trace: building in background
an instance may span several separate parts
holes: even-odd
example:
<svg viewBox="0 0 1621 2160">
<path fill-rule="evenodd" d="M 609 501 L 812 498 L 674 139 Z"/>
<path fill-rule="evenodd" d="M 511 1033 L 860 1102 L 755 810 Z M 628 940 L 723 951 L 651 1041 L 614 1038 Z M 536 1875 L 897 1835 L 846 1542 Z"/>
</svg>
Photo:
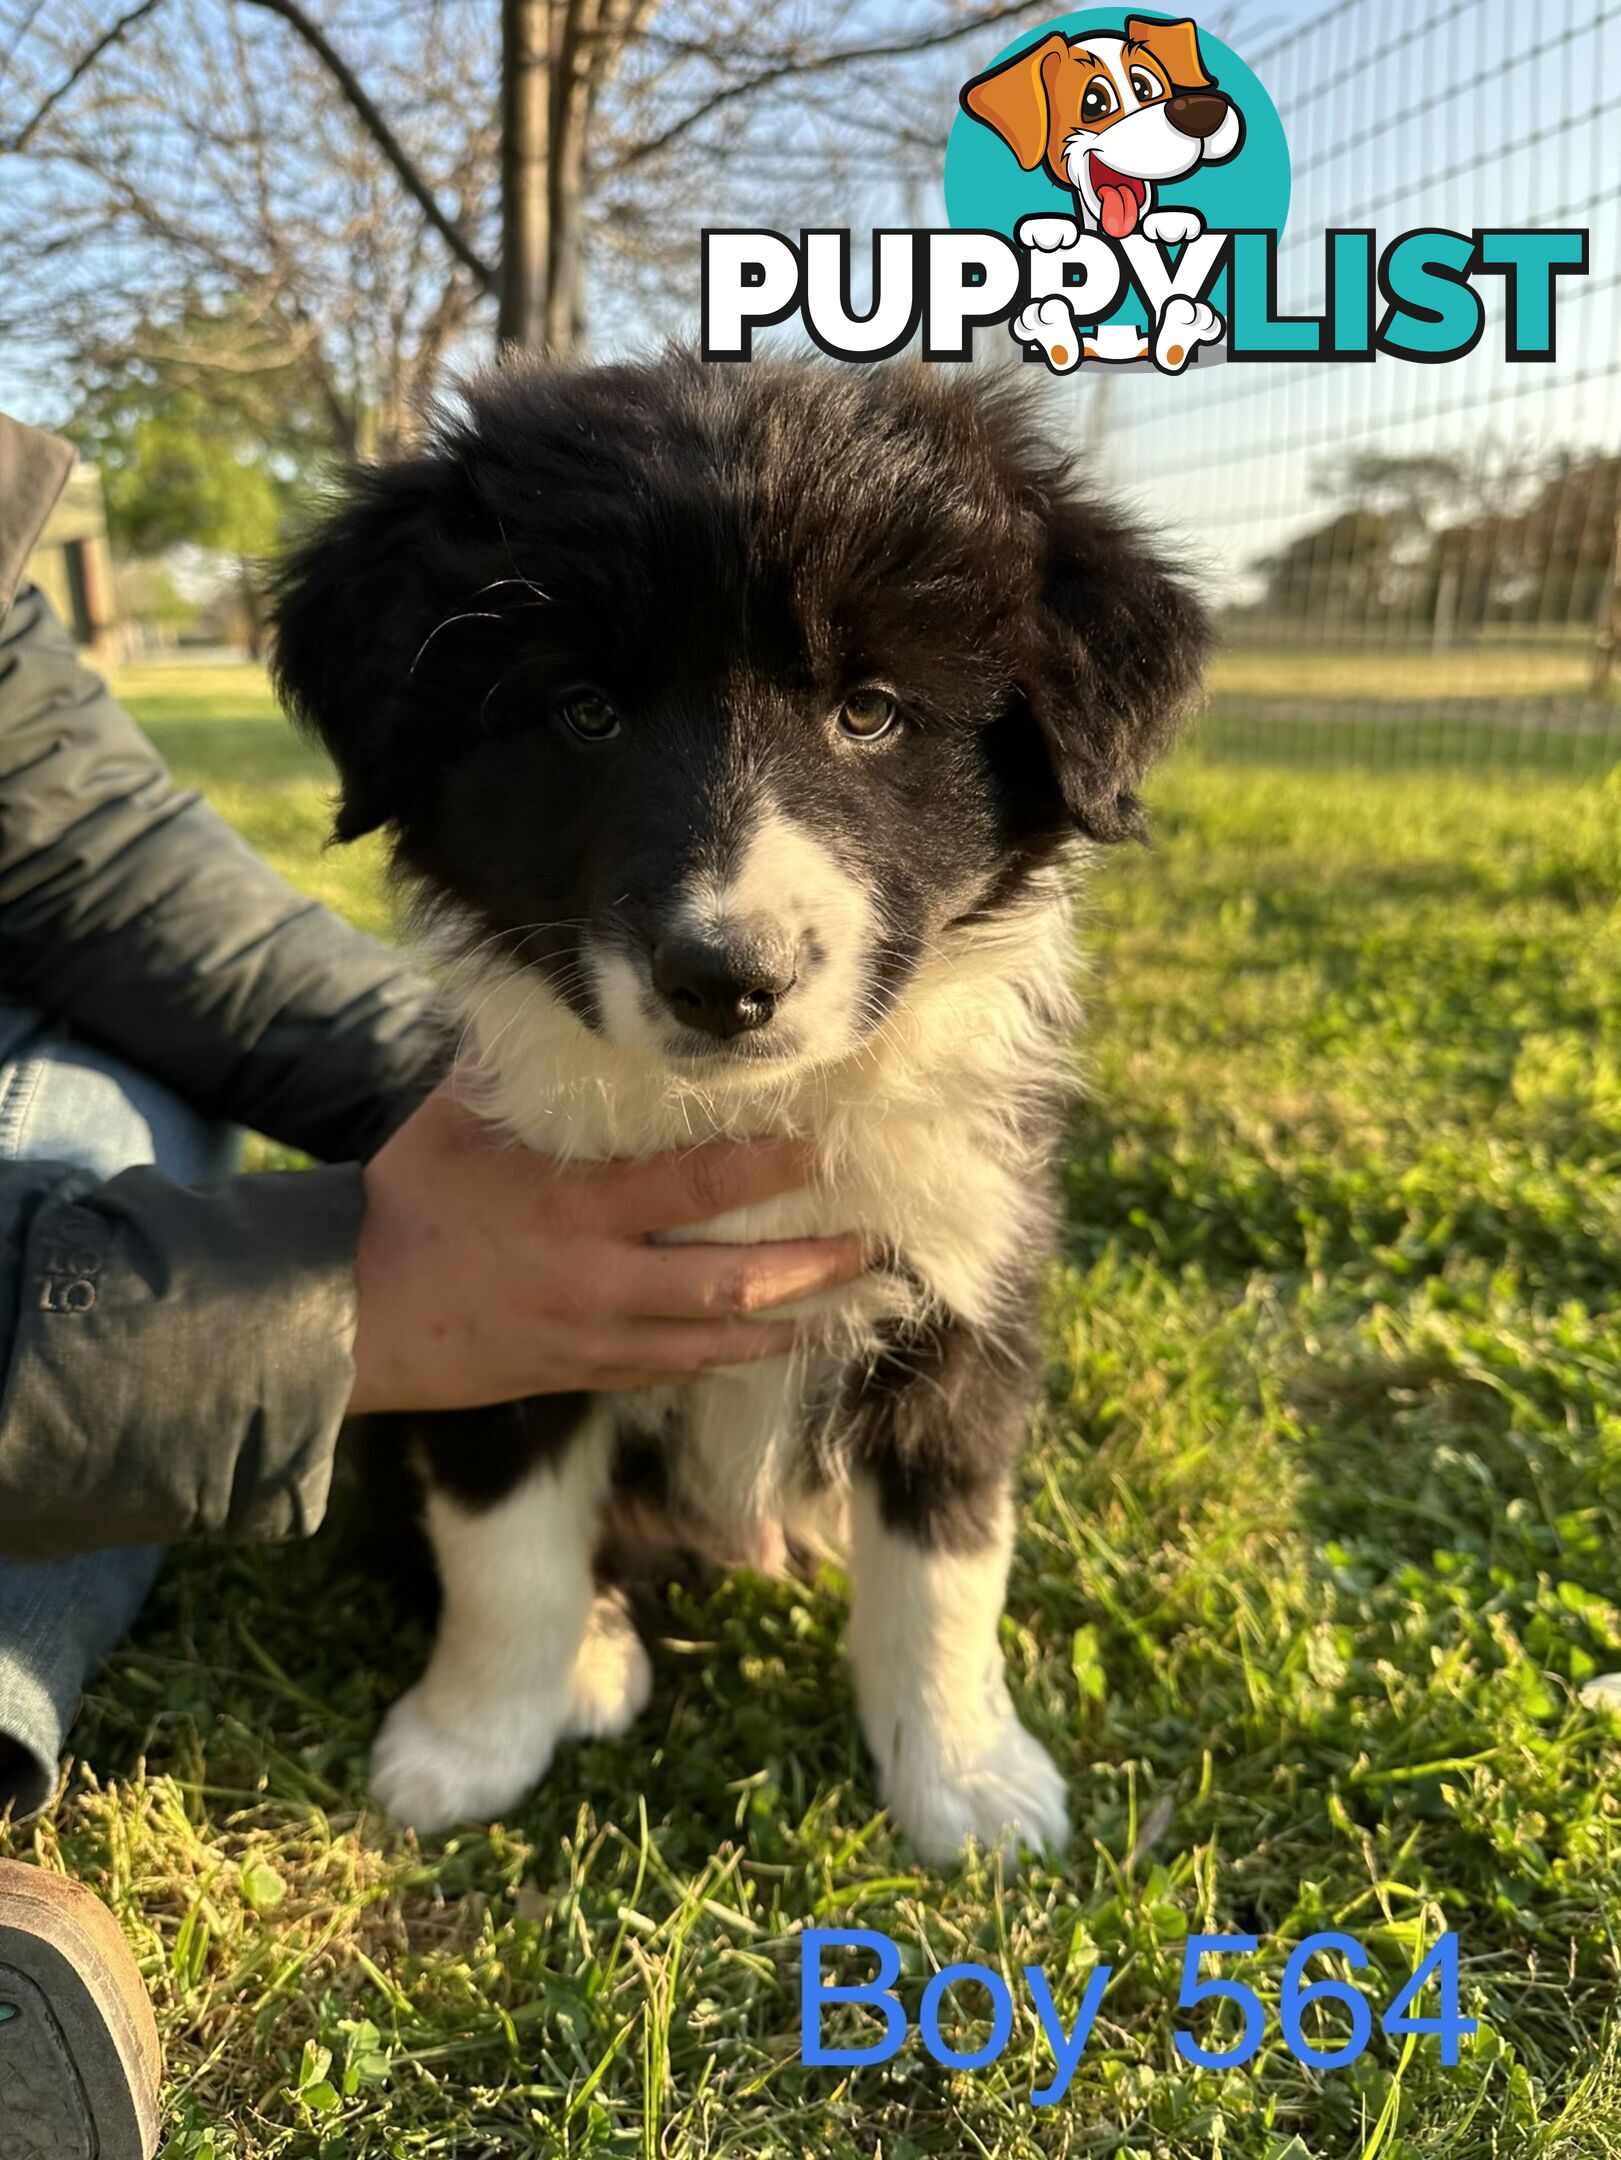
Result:
<svg viewBox="0 0 1621 2160">
<path fill-rule="evenodd" d="M 113 657 L 117 636 L 118 606 L 100 474 L 94 466 L 77 464 L 28 564 L 26 575 L 43 591 L 78 642 L 100 658 Z"/>
</svg>

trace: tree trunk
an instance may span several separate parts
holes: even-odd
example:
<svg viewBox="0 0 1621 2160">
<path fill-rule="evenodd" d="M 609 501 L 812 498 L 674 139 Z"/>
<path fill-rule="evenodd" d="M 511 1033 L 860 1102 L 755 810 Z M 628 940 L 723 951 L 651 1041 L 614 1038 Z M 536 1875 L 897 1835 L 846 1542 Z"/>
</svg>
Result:
<svg viewBox="0 0 1621 2160">
<path fill-rule="evenodd" d="M 584 313 L 583 211 L 586 160 L 593 103 L 592 89 L 598 58 L 593 47 L 603 31 L 601 0 L 555 0 L 560 22 L 554 48 L 549 155 L 549 255 L 545 331 L 548 348 L 561 355 L 581 343 Z"/>
<path fill-rule="evenodd" d="M 540 347 L 546 342 L 549 254 L 551 77 L 553 0 L 502 0 L 502 260 L 498 339 L 502 346 Z"/>
</svg>

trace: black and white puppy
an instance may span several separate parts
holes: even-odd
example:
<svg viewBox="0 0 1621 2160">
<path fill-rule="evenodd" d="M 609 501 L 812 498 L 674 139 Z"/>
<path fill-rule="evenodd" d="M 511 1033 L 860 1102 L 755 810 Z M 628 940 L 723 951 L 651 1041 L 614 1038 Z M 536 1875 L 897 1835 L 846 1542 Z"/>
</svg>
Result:
<svg viewBox="0 0 1621 2160">
<path fill-rule="evenodd" d="M 1068 873 L 1076 849 L 1139 832 L 1138 784 L 1195 691 L 1208 633 L 1197 601 L 1113 513 L 1080 495 L 1014 395 L 935 368 L 768 364 L 718 369 L 679 355 L 643 366 L 514 366 L 480 380 L 423 449 L 356 479 L 347 501 L 289 562 L 282 584 L 277 665 L 283 693 L 336 758 L 341 839 L 386 825 L 461 1022 L 467 1094 L 513 1140 L 562 1158 L 638 1157 L 714 1135 L 812 1135 L 821 1171 L 813 1189 L 714 1221 L 699 1234 L 727 1240 L 865 1231 L 887 1263 L 823 1301 L 816 1349 L 636 1395 L 558 1398 L 425 1424 L 426 1518 L 445 1597 L 430 1667 L 385 1721 L 372 1764 L 376 1795 L 393 1816 L 426 1829 L 509 1809 L 546 1771 L 561 1739 L 623 1732 L 649 1700 L 647 1653 L 593 1565 L 618 1486 L 635 1479 L 707 1546 L 757 1554 L 839 1523 L 852 1583 L 850 1642 L 860 1714 L 887 1802 L 921 1853 L 1066 1837 L 1062 1779 L 1013 1713 L 997 1639 L 1013 1536 L 1012 1477 L 1035 1381 L 1033 1299 L 1051 1240 L 1050 1177 L 1075 1020 Z"/>
</svg>

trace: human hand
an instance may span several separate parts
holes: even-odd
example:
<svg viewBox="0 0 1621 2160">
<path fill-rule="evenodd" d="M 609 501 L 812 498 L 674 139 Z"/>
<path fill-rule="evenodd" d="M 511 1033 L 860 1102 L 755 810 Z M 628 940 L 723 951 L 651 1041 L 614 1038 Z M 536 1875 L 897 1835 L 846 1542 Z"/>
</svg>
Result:
<svg viewBox="0 0 1621 2160">
<path fill-rule="evenodd" d="M 706 1368 L 784 1354 L 801 1333 L 793 1322 L 747 1317 L 854 1279 L 868 1263 L 859 1235 L 743 1244 L 652 1244 L 650 1237 L 805 1185 L 813 1167 L 813 1149 L 801 1141 L 719 1142 L 642 1161 L 567 1166 L 507 1144 L 456 1103 L 447 1081 L 400 1128 L 365 1169 L 366 1208 L 357 1253 L 359 1305 L 351 1413 L 465 1408 L 551 1392 L 622 1389 L 686 1380 Z"/>
</svg>

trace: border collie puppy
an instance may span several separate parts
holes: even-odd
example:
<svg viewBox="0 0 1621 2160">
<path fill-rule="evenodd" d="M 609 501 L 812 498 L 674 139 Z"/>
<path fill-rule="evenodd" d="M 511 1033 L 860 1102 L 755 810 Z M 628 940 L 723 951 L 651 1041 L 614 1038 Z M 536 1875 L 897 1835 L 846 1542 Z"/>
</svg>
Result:
<svg viewBox="0 0 1621 2160">
<path fill-rule="evenodd" d="M 426 1521 L 444 1594 L 430 1667 L 388 1717 L 373 1755 L 374 1791 L 392 1815 L 425 1830 L 510 1809 L 546 1771 L 560 1740 L 626 1731 L 650 1695 L 648 1656 L 594 1564 L 619 1493 L 632 1483 L 705 1547 L 757 1557 L 838 1529 L 852 1584 L 850 1646 L 862 1725 L 893 1815 L 924 1856 L 1066 1839 L 1063 1781 L 1013 1712 L 997 1640 L 1013 1537 L 1013 1476 L 1037 1374 L 1033 1305 L 1052 1237 L 1051 1162 L 1064 1114 L 1075 964 L 1066 876 L 1076 852 L 1140 832 L 1139 782 L 1196 691 L 1208 626 L 1190 591 L 1041 444 L 1017 395 L 937 368 L 786 363 L 709 368 L 680 353 L 648 366 L 513 365 L 478 380 L 420 450 L 365 474 L 283 572 L 276 665 L 283 694 L 337 762 L 340 840 L 386 826 L 461 1027 L 465 1093 L 513 1141 L 561 1158 L 638 1157 L 712 1136 L 809 1135 L 820 1167 L 812 1189 L 718 1219 L 696 1234 L 730 1240 L 864 1232 L 883 1259 L 859 1282 L 818 1299 L 811 1348 L 637 1394 L 561 1397 L 421 1422 Z"/>
</svg>

